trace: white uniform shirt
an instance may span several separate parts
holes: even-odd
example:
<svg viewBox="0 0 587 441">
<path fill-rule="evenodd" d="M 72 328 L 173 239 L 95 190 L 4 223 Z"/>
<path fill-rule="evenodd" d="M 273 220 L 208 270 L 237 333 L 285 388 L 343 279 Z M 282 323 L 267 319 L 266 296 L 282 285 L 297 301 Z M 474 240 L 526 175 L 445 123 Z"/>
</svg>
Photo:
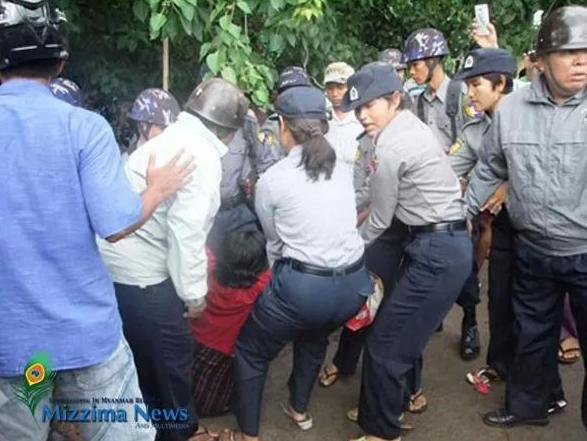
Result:
<svg viewBox="0 0 587 441">
<path fill-rule="evenodd" d="M 337 156 L 337 161 L 344 163 L 352 170 L 356 159 L 359 142 L 357 138 L 360 134 L 364 132 L 364 128 L 356 118 L 354 112 L 350 112 L 345 115 L 343 119 L 337 119 L 335 112 L 329 122 L 329 130 L 325 136 L 335 151 Z"/>
<path fill-rule="evenodd" d="M 158 207 L 149 221 L 133 234 L 114 244 L 99 240 L 100 252 L 115 282 L 128 285 L 147 286 L 160 283 L 171 277 L 179 297 L 186 302 L 203 298 L 207 292 L 207 261 L 205 249 L 206 238 L 220 204 L 221 158 L 227 151 L 226 146 L 195 117 L 185 112 L 181 112 L 176 123 L 171 125 L 160 135 L 141 146 L 131 154 L 126 165 L 127 174 L 134 189 L 138 192 L 146 190 L 146 171 L 150 152 L 156 153 L 157 167 L 165 164 L 182 148 L 186 148 L 186 155 L 193 155 L 196 166 L 191 182 Z"/>
<path fill-rule="evenodd" d="M 288 156 L 278 162 L 263 174 L 257 184 L 256 197 L 256 211 L 266 236 L 268 245 L 268 252 L 271 263 L 280 258 L 292 258 L 306 263 L 329 268 L 335 268 L 349 265 L 357 261 L 364 254 L 364 244 L 358 233 L 356 226 L 356 213 L 353 184 L 346 169 L 337 162 L 330 181 L 321 176 L 317 182 L 311 181 L 303 167 L 299 166 L 302 155 L 302 146 L 296 146 L 289 152 Z"/>
</svg>

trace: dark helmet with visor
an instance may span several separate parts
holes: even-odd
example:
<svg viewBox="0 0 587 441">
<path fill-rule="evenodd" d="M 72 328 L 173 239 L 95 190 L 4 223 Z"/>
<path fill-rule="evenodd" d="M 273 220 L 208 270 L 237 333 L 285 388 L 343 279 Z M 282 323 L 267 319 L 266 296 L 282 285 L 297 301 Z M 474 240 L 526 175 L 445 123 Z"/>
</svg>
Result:
<svg viewBox="0 0 587 441">
<path fill-rule="evenodd" d="M 61 26 L 66 20 L 65 15 L 57 9 L 51 6 L 49 0 L 0 0 L 0 71 L 35 61 L 46 60 L 66 60 L 69 55 L 65 38 Z"/>
<path fill-rule="evenodd" d="M 583 49 L 587 49 L 587 7 L 583 6 L 568 6 L 557 9 L 548 15 L 544 20 L 539 30 L 536 49 L 536 54 L 541 55 L 556 51 Z"/>
<path fill-rule="evenodd" d="M 193 114 L 221 127 L 229 129 L 236 130 L 242 127 L 248 110 L 249 103 L 243 93 L 237 86 L 230 82 L 219 78 L 214 78 L 202 82 L 192 93 L 184 107 L 186 111 Z"/>
</svg>

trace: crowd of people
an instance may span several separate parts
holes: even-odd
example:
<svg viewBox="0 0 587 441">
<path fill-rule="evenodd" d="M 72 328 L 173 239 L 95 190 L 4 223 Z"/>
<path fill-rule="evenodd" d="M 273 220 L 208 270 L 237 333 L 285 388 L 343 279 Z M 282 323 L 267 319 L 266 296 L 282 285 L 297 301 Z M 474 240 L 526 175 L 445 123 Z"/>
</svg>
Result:
<svg viewBox="0 0 587 441">
<path fill-rule="evenodd" d="M 340 377 L 355 375 L 362 355 L 361 386 L 356 408 L 346 414 L 365 434 L 353 441 L 399 441 L 406 430 L 405 413 L 423 413 L 429 405 L 423 386 L 423 352 L 455 302 L 463 309 L 459 357 L 472 361 L 482 354 L 476 313 L 480 298 L 479 272 L 488 259 L 489 339 L 486 363 L 465 377 L 475 387 L 506 381 L 505 406 L 482 416 L 488 427 L 543 426 L 567 405 L 557 364 L 576 362 L 587 339 L 587 7 L 569 6 L 550 11 L 539 29 L 536 47 L 525 56 L 525 79 L 519 79 L 517 59 L 498 45 L 497 31 L 491 23 L 484 33 L 474 23 L 472 47 L 451 79 L 442 62 L 451 51 L 443 34 L 434 28 L 417 29 L 407 37 L 403 48 L 382 50 L 379 59 L 356 69 L 341 60 L 327 65 L 320 90 L 302 67 L 291 66 L 281 71 L 270 116 L 258 114 L 238 86 L 217 77 L 200 82 L 182 107 L 168 91 L 149 87 L 138 96 L 128 115 L 136 135 L 130 147 L 120 149 L 106 119 L 84 108 L 83 93 L 73 81 L 59 77 L 70 54 L 61 30 L 65 17 L 46 2 L 0 0 L 0 174 L 4 186 L 0 200 L 0 273 L 2 322 L 0 344 L 0 441 L 59 440 L 255 441 L 262 439 L 260 426 L 264 387 L 270 364 L 287 344 L 293 344 L 293 363 L 282 411 L 302 432 L 313 428 L 310 401 L 315 383 L 330 388 Z M 90 404 L 129 413 L 143 402 L 153 419 L 143 426 L 133 420 L 79 422 L 45 415 L 60 400 L 79 412 Z M 199 424 L 199 417 L 215 416 L 234 412 L 239 428 L 215 432 Z M 28 375 L 34 355 L 42 351 L 51 360 L 32 381 Z M 342 328 L 334 359 L 326 360 L 330 335 Z M 582 420 L 587 430 L 587 382 L 583 387 Z M 29 402 L 14 392 L 28 380 Z"/>
</svg>

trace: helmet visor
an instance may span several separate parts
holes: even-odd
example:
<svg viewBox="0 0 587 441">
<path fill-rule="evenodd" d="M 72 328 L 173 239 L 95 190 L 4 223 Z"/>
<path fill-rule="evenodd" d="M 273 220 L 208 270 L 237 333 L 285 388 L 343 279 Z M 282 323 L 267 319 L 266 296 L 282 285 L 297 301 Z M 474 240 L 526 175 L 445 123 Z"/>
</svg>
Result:
<svg viewBox="0 0 587 441">
<path fill-rule="evenodd" d="M 50 20 L 50 11 L 46 0 L 26 1 L 15 1 L 14 2 L 0 1 L 0 27 L 7 27 L 26 23 L 34 25 L 42 25 L 48 23 Z"/>
</svg>

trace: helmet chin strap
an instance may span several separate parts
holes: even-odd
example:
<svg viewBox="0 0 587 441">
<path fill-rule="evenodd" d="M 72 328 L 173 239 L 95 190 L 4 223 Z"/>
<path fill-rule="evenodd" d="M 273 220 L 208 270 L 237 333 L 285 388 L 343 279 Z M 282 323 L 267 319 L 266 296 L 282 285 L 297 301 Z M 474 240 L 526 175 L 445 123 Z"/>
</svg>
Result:
<svg viewBox="0 0 587 441">
<path fill-rule="evenodd" d="M 431 58 L 424 60 L 426 65 L 428 69 L 428 74 L 425 81 L 426 84 L 429 84 L 432 79 L 434 72 L 435 68 L 440 64 L 440 62 L 439 58 L 434 57 L 436 58 Z"/>
<path fill-rule="evenodd" d="M 149 136 L 151 129 L 151 124 L 144 122 L 140 122 L 137 126 L 137 127 L 140 137 L 147 141 L 149 140 Z"/>
</svg>

